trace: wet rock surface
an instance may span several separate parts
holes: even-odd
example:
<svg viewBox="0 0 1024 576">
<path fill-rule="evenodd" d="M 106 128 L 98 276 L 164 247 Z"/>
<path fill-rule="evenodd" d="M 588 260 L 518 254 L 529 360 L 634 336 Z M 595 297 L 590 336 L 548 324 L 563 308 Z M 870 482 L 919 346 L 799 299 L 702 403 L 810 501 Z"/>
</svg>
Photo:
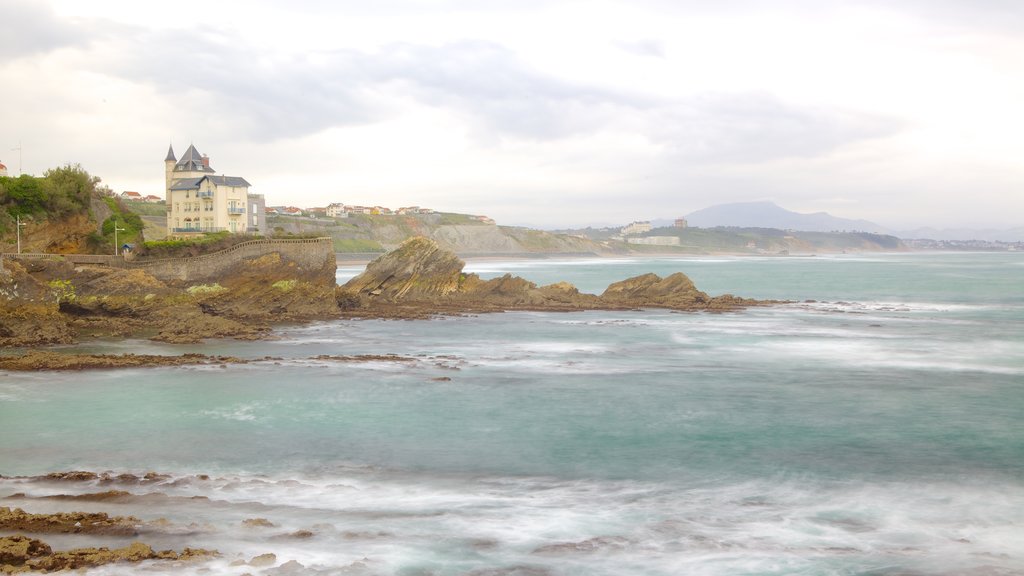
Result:
<svg viewBox="0 0 1024 576">
<path fill-rule="evenodd" d="M 32 514 L 18 508 L 0 507 L 0 530 L 14 532 L 80 534 L 95 534 L 117 536 L 135 536 L 143 522 L 139 519 L 131 516 L 109 516 L 105 513 L 93 513 L 77 512 L 46 514 Z"/>
<path fill-rule="evenodd" d="M 217 555 L 216 551 L 186 548 L 180 553 L 171 550 L 155 551 L 147 544 L 136 542 L 122 548 L 79 548 L 66 551 L 55 552 L 45 542 L 22 535 L 0 537 L 0 573 L 7 574 L 32 572 L 45 573 L 90 568 L 115 563 L 136 563 L 146 560 L 161 560 L 186 561 L 207 559 Z"/>
</svg>

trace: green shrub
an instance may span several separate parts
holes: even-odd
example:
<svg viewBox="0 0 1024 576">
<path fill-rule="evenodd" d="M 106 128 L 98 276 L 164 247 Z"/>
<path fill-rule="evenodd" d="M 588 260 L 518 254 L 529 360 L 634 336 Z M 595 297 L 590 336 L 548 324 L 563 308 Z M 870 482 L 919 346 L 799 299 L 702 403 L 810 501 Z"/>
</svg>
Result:
<svg viewBox="0 0 1024 576">
<path fill-rule="evenodd" d="M 217 283 L 206 285 L 194 285 L 187 288 L 186 291 L 189 295 L 196 296 L 216 294 L 226 291 L 227 289 Z"/>
</svg>

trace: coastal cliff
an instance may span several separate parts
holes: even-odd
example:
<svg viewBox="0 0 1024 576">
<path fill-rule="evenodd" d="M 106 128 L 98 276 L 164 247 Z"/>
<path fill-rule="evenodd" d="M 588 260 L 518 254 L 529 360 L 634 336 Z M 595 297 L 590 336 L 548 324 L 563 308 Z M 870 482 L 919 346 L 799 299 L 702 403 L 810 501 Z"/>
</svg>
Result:
<svg viewBox="0 0 1024 576">
<path fill-rule="evenodd" d="M 482 312 L 512 310 L 556 311 L 661 308 L 684 311 L 727 311 L 769 303 L 727 295 L 713 297 L 701 291 L 681 272 L 663 278 L 650 273 L 612 284 L 600 295 L 582 293 L 569 283 L 563 282 L 542 286 L 512 275 L 487 280 L 463 272 L 464 262 L 431 239 L 419 237 L 408 240 L 397 249 L 370 263 L 364 272 L 337 289 L 337 302 L 343 315 L 357 317 L 423 317 L 439 313 Z"/>
<path fill-rule="evenodd" d="M 0 274 L 0 348 L 69 343 L 89 337 L 144 337 L 167 342 L 188 343 L 216 337 L 262 338 L 274 323 L 306 321 L 334 316 L 335 259 L 328 243 L 326 251 L 311 246 L 299 251 L 266 245 L 258 252 L 236 251 L 232 257 L 214 257 L 212 262 L 200 259 L 132 268 L 103 265 L 75 264 L 62 256 L 28 259 L 3 258 Z M 181 273 L 177 277 L 160 268 L 170 266 Z"/>
</svg>

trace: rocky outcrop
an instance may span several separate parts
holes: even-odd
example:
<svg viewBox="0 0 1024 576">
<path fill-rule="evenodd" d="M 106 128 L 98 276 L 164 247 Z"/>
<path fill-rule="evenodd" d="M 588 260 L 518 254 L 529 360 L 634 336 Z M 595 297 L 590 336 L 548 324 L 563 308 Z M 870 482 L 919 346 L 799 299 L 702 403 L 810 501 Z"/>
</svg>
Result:
<svg viewBox="0 0 1024 576">
<path fill-rule="evenodd" d="M 4 259 L 0 273 L 0 347 L 9 346 L 21 346 L 39 344 L 59 344 L 71 342 L 73 338 L 73 333 L 66 319 L 60 314 L 58 302 L 51 287 L 44 280 L 36 279 L 22 263 Z"/>
<path fill-rule="evenodd" d="M 186 548 L 180 553 L 169 550 L 156 552 L 148 545 L 136 542 L 122 548 L 110 549 L 105 547 L 95 548 L 81 548 L 55 553 L 50 546 L 43 541 L 20 535 L 0 537 L 0 573 L 4 574 L 27 573 L 32 572 L 45 573 L 69 570 L 80 570 L 115 563 L 136 563 L 147 560 L 161 560 L 186 561 L 207 559 L 217 555 L 216 551 Z"/>
<path fill-rule="evenodd" d="M 201 284 L 159 280 L 145 269 L 127 269 L 93 265 L 74 265 L 59 257 L 21 261 L 5 259 L 0 274 L 0 347 L 14 347 L 72 342 L 83 337 L 146 337 L 170 343 L 193 343 L 210 338 L 258 339 L 266 336 L 272 323 L 295 322 L 329 318 L 336 314 L 333 252 L 321 259 L 322 245 L 309 244 L 318 250 L 304 261 L 296 251 L 306 244 L 286 244 L 292 252 L 288 257 L 274 251 L 247 258 L 235 258 L 230 266 L 220 270 L 216 281 Z"/>
<path fill-rule="evenodd" d="M 195 353 L 190 353 L 179 355 L 156 355 L 134 354 L 113 355 L 95 354 L 66 354 L 36 350 L 15 356 L 0 356 L 0 370 L 19 371 L 54 370 L 74 370 L 124 368 L 167 366 L 220 365 L 244 363 L 248 361 L 236 357 L 212 356 Z"/>
<path fill-rule="evenodd" d="M 81 512 L 46 514 L 31 514 L 17 508 L 0 507 L 0 530 L 13 532 L 95 534 L 113 536 L 134 536 L 142 521 L 135 517 L 109 516 L 104 513 L 89 513 Z"/>
<path fill-rule="evenodd" d="M 370 263 L 364 272 L 336 290 L 337 303 L 344 314 L 351 316 L 390 317 L 421 317 L 433 314 L 509 310 L 545 310 L 558 311 L 610 309 L 664 308 L 685 311 L 726 311 L 770 303 L 740 298 L 729 295 L 712 297 L 697 289 L 689 278 L 679 272 L 663 278 L 653 274 L 647 274 L 612 284 L 601 296 L 582 293 L 570 284 L 563 282 L 541 287 L 527 280 L 509 275 L 485 281 L 474 274 L 463 274 L 464 262 L 428 238 L 412 238 L 394 251 Z"/>
</svg>

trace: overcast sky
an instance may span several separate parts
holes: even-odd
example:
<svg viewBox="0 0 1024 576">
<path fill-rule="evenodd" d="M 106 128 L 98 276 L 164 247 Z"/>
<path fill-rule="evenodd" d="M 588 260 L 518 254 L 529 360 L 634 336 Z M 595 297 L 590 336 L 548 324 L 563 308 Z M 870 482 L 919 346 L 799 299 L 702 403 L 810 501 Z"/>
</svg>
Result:
<svg viewBox="0 0 1024 576">
<path fill-rule="evenodd" d="M 315 206 L 335 202 L 396 207 L 410 204 L 491 216 L 503 224 L 554 225 L 621 224 L 637 219 L 671 218 L 718 203 L 769 200 L 793 210 L 869 219 L 887 226 L 1020 226 L 1024 218 L 1024 3 L 1019 0 L 717 0 L 514 0 L 234 1 L 0 0 L 0 161 L 17 173 L 21 143 L 23 172 L 38 174 L 61 163 L 78 163 L 116 190 L 163 194 L 163 159 L 170 142 L 179 156 L 193 142 L 220 174 L 245 177 L 273 205 Z"/>
</svg>

